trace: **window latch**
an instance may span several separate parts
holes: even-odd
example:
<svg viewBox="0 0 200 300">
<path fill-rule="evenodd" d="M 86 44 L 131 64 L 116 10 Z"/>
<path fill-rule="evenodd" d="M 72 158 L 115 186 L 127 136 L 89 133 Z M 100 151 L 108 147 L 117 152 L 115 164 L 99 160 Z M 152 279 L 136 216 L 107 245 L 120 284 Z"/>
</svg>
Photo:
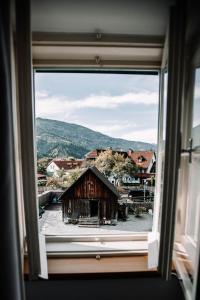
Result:
<svg viewBox="0 0 200 300">
<path fill-rule="evenodd" d="M 186 149 L 182 149 L 181 152 L 184 153 L 188 153 L 189 155 L 189 163 L 193 162 L 192 161 L 192 152 L 196 151 L 195 150 L 192 146 L 193 146 L 193 140 L 191 137 L 189 140 L 189 147 Z"/>
</svg>

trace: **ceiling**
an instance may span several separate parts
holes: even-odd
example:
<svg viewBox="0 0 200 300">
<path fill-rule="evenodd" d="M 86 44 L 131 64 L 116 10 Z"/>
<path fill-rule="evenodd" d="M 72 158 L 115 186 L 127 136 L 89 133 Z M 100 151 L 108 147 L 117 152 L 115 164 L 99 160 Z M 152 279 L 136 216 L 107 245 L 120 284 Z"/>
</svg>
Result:
<svg viewBox="0 0 200 300">
<path fill-rule="evenodd" d="M 100 57 L 101 65 L 112 65 L 113 63 L 119 65 L 124 61 L 124 65 L 137 66 L 158 66 L 161 61 L 164 42 L 169 16 L 169 8 L 173 1 L 161 0 L 81 0 L 32 0 L 31 7 L 31 12 L 33 39 L 33 57 L 35 65 L 64 65 L 96 65 L 96 57 Z M 100 32 L 100 38 L 96 34 Z"/>
<path fill-rule="evenodd" d="M 32 31 L 46 32 L 91 33 L 97 31 L 108 34 L 121 34 L 144 35 L 165 35 L 168 17 L 169 7 L 172 1 L 162 0 L 81 0 L 32 0 L 31 14 L 32 20 Z"/>
</svg>

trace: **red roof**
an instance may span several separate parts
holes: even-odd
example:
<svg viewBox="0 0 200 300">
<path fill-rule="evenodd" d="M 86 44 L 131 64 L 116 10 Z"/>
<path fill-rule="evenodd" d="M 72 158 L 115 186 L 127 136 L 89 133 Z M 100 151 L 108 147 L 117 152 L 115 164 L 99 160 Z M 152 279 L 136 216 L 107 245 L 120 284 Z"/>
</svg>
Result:
<svg viewBox="0 0 200 300">
<path fill-rule="evenodd" d="M 86 154 L 86 158 L 89 159 L 93 159 L 97 158 L 98 155 L 97 150 L 94 150 L 90 151 L 90 152 Z"/>
<path fill-rule="evenodd" d="M 79 168 L 82 166 L 83 160 L 66 160 L 56 159 L 51 161 L 53 162 L 61 169 L 68 170 L 72 169 Z"/>
<path fill-rule="evenodd" d="M 106 152 L 104 151 L 111 150 L 113 154 L 117 153 L 122 154 L 126 159 L 127 155 L 127 152 L 122 150 L 115 150 L 111 148 L 109 149 L 110 148 L 106 149 L 96 149 L 91 151 L 85 155 L 86 159 L 95 159 L 99 156 L 101 152 Z"/>
<path fill-rule="evenodd" d="M 39 180 L 46 179 L 46 175 L 44 174 L 42 174 L 38 173 L 37 176 L 38 181 Z"/>
<path fill-rule="evenodd" d="M 152 160 L 154 153 L 153 151 L 129 151 L 128 154 L 129 157 L 131 158 L 138 168 L 140 168 L 147 169 L 149 166 Z"/>
<path fill-rule="evenodd" d="M 155 173 L 135 173 L 134 176 L 139 178 L 144 179 L 150 178 L 155 176 Z"/>
</svg>

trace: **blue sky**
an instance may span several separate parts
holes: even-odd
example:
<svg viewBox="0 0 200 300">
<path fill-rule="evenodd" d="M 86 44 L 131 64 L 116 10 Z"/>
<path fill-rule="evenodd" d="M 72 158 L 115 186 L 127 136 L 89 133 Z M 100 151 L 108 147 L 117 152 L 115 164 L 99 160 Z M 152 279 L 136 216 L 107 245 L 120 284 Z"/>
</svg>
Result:
<svg viewBox="0 0 200 300">
<path fill-rule="evenodd" d="M 158 94 L 159 80 L 157 75 L 99 74 L 57 73 L 38 73 L 37 71 L 35 78 L 36 104 L 36 117 L 40 117 L 63 121 L 82 125 L 110 136 L 124 138 L 129 140 L 156 143 L 157 139 Z"/>
</svg>

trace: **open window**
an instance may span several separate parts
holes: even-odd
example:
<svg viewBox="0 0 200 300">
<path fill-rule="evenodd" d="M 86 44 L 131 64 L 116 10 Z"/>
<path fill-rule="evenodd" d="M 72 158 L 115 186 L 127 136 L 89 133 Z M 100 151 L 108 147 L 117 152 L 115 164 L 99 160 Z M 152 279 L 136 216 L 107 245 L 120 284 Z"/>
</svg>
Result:
<svg viewBox="0 0 200 300">
<path fill-rule="evenodd" d="M 40 231 L 37 220 L 40 214 L 39 222 L 43 223 L 45 219 L 42 202 L 45 197 L 38 204 L 37 189 L 39 192 L 46 179 L 40 171 L 36 182 L 36 160 L 37 153 L 34 140 L 36 136 L 35 108 L 33 99 L 37 97 L 37 90 L 33 90 L 36 97 L 32 97 L 31 76 L 31 61 L 29 44 L 24 44 L 22 39 L 17 46 L 24 51 L 18 51 L 19 68 L 18 73 L 21 81 L 24 81 L 24 74 L 21 69 L 23 65 L 23 57 L 27 57 L 29 61 L 26 80 L 26 89 L 20 86 L 20 95 L 21 99 L 20 110 L 21 140 L 23 151 L 22 167 L 24 174 L 23 182 L 25 198 L 26 230 L 28 255 L 30 271 L 33 277 L 37 276 L 46 256 L 45 245 L 48 253 L 55 257 L 62 255 L 78 256 L 121 255 L 148 255 L 148 231 L 114 234 L 108 234 L 101 236 L 96 234 L 88 235 L 65 236 L 55 233 L 45 237 L 45 244 L 43 234 L 38 238 Z M 100 53 L 105 56 L 105 60 L 95 56 L 89 62 L 86 57 L 82 57 L 79 66 L 74 69 L 74 60 L 70 61 L 66 58 L 67 53 L 66 49 L 73 51 L 68 44 L 60 48 L 63 56 L 59 62 L 55 59 L 55 51 L 58 46 L 53 43 L 44 43 L 33 41 L 33 61 L 35 69 L 33 79 L 36 87 L 38 75 L 47 76 L 53 71 L 54 76 L 60 74 L 70 76 L 76 76 L 80 73 L 89 77 L 95 75 L 104 78 L 114 78 L 115 83 L 123 80 L 128 82 L 133 76 L 138 77 L 138 84 L 142 83 L 147 85 L 146 92 L 141 99 L 135 98 L 138 106 L 142 100 L 147 107 L 151 101 L 155 112 L 152 121 L 148 119 L 152 111 L 143 117 L 146 124 L 157 123 L 157 115 L 156 111 L 158 106 L 158 87 L 160 76 L 157 60 L 160 53 L 158 42 L 151 49 L 154 59 L 148 60 L 148 53 L 140 43 L 128 38 L 126 42 L 132 46 L 139 44 L 133 60 L 127 57 L 126 47 L 122 47 L 124 41 L 107 43 L 106 47 L 100 47 Z M 130 194 L 129 199 L 132 205 L 135 199 L 139 200 L 135 209 L 140 215 L 142 203 L 148 204 L 148 219 L 160 211 L 159 196 L 154 202 L 154 196 L 152 192 L 155 178 L 147 177 L 147 173 L 156 173 L 156 148 L 154 144 L 152 157 L 146 156 L 145 150 L 137 155 L 136 151 L 128 151 L 127 146 L 123 155 L 116 149 L 110 149 L 113 155 L 121 155 L 125 160 L 128 156 L 134 165 L 138 164 L 138 171 L 133 178 L 129 176 L 124 178 L 128 185 L 136 185 L 142 183 L 142 187 L 135 196 Z M 80 199 L 81 213 L 82 215 L 89 211 L 90 218 L 95 218 L 101 214 L 104 224 L 111 221 L 106 215 L 110 205 L 102 205 L 98 199 L 86 199 Z M 65 168 L 57 160 L 48 165 L 50 173 L 55 173 L 60 176 L 64 172 L 66 167 L 71 169 L 81 161 L 72 159 L 65 161 Z M 113 105 L 124 101 L 130 104 L 133 98 L 129 94 L 127 89 L 126 98 L 115 96 Z M 155 262 L 150 264 L 154 269 L 157 265 L 158 251 L 157 237 L 152 240 L 157 250 L 153 253 Z M 162 97 L 160 121 L 159 130 L 163 127 L 166 112 L 163 108 L 164 98 Z M 69 199 L 68 204 L 63 210 L 68 218 L 72 212 L 73 200 Z M 86 40 L 85 45 L 92 56 L 96 51 L 96 46 Z M 119 52 L 114 51 L 114 59 L 106 59 L 105 51 L 113 50 L 113 45 Z M 116 211 L 122 219 L 127 213 L 127 205 L 122 204 L 121 210 Z M 93 154 L 101 156 L 101 148 L 98 154 L 98 147 L 87 149 L 96 153 L 90 153 L 89 160 L 93 158 Z M 51 200 L 53 205 L 60 201 L 60 196 L 54 193 Z M 156 84 L 156 93 L 152 96 L 152 77 Z M 114 175 L 109 184 L 102 180 L 106 186 L 115 184 L 116 179 Z M 76 55 L 82 55 L 81 46 L 77 44 Z M 41 93 L 41 102 L 44 106 L 46 95 Z M 99 105 L 103 105 L 106 99 L 99 98 Z M 163 134 L 159 136 L 158 145 L 162 144 Z M 158 232 L 157 217 L 154 221 L 154 227 Z M 41 59 L 47 50 L 48 60 Z M 116 220 L 116 215 L 112 209 L 111 214 Z M 130 88 L 138 89 L 137 83 Z M 41 143 L 40 151 L 46 146 Z M 48 124 L 44 130 L 48 133 Z M 131 109 L 126 113 L 131 115 Z M 111 224 L 105 224 L 109 229 Z M 141 53 L 137 52 L 141 46 Z M 141 135 L 135 139 L 140 140 Z M 91 183 L 89 189 L 92 193 Z M 148 227 L 151 231 L 152 224 Z M 41 185 L 36 187 L 37 182 Z M 22 23 L 20 29 L 23 31 Z M 150 46 L 148 41 L 146 47 Z M 53 82 L 49 86 L 53 87 Z M 91 252 L 91 244 L 93 249 Z"/>
<path fill-rule="evenodd" d="M 182 113 L 184 121 L 182 124 L 182 149 L 179 176 L 179 183 L 177 211 L 176 234 L 174 248 L 174 258 L 177 270 L 183 281 L 184 290 L 187 299 L 193 299 L 198 296 L 197 272 L 199 265 L 199 224 L 200 220 L 199 215 L 200 193 L 198 181 L 200 174 L 200 104 L 199 87 L 200 89 L 199 47 L 196 47 L 194 51 L 189 52 L 190 62 L 188 65 L 188 75 L 186 78 L 186 94 L 184 100 L 184 104 Z"/>
<path fill-rule="evenodd" d="M 152 231 L 155 202 L 155 186 L 157 151 L 156 147 L 157 137 L 159 90 L 159 72 L 119 69 L 106 69 L 102 68 L 98 70 L 90 68 L 84 70 L 64 68 L 60 70 L 53 68 L 36 68 L 34 74 L 35 90 L 36 138 L 38 177 L 38 203 L 41 212 L 39 216 L 39 231 L 46 236 L 47 256 L 86 256 L 125 255 L 147 253 L 148 249 L 148 233 Z M 46 176 L 46 181 L 41 181 L 41 175 Z"/>
<path fill-rule="evenodd" d="M 65 73 L 71 76 L 78 73 L 90 75 L 98 74 L 106 76 L 132 76 L 133 74 L 159 77 L 160 81 L 159 125 L 157 149 L 156 192 L 153 208 L 154 221 L 152 238 L 149 243 L 152 247 L 150 251 L 153 256 L 153 263 L 149 264 L 157 268 L 158 262 L 158 251 L 160 247 L 159 269 L 164 276 L 168 278 L 171 271 L 171 266 L 176 198 L 177 174 L 179 158 L 180 136 L 180 117 L 182 82 L 182 39 L 179 41 L 179 31 L 182 25 L 179 14 L 172 12 L 170 21 L 168 42 L 166 47 L 168 50 L 161 68 L 161 61 L 163 42 L 158 39 L 149 39 L 142 41 L 136 37 L 124 36 L 105 36 L 105 39 L 98 33 L 91 37 L 78 35 L 34 34 L 32 42 L 30 35 L 30 19 L 27 13 L 24 19 L 23 10 L 19 9 L 17 17 L 17 63 L 19 107 L 19 141 L 21 146 L 24 204 L 25 208 L 27 248 L 31 278 L 36 278 L 41 270 L 42 261 L 46 258 L 45 245 L 48 252 L 55 256 L 64 255 L 91 255 L 88 250 L 88 243 L 94 246 L 92 254 L 99 258 L 99 247 L 101 247 L 100 255 L 105 254 L 112 255 L 128 255 L 148 254 L 147 243 L 147 233 L 136 233 L 104 236 L 102 239 L 96 235 L 90 236 L 67 236 L 52 234 L 47 237 L 39 235 L 38 216 L 41 215 L 39 222 L 45 221 L 42 202 L 38 203 L 37 190 L 40 190 L 47 179 L 42 172 L 38 174 L 38 183 L 36 179 L 36 160 L 37 155 L 34 141 L 36 136 L 35 109 L 34 98 L 32 94 L 32 78 L 37 85 L 36 76 L 42 71 L 43 76 L 53 70 L 54 74 Z M 109 207 L 93 196 L 94 190 L 93 179 L 87 181 L 87 188 L 91 194 L 89 200 L 81 196 L 79 206 L 82 215 L 96 219 L 101 216 L 104 223 L 115 218 L 115 210 L 111 210 L 111 218 L 106 218 Z M 135 157 L 134 151 L 130 154 L 132 161 L 139 163 L 138 174 L 133 179 L 129 176 L 125 176 L 127 183 L 137 184 L 141 179 L 146 181 L 142 191 L 142 198 L 146 201 L 149 191 L 147 187 L 148 181 L 144 176 L 149 166 L 142 167 L 148 160 L 144 154 Z M 70 159 L 64 162 L 65 167 L 57 160 L 48 165 L 50 173 L 61 176 L 67 167 L 71 170 L 79 165 L 79 160 Z M 95 175 L 95 180 L 102 184 L 105 190 L 112 191 L 111 187 L 116 181 L 115 175 L 110 181 L 101 178 L 98 172 L 93 170 L 92 174 L 85 173 L 86 177 Z M 78 222 L 80 218 L 80 211 L 74 210 L 72 198 L 66 195 L 67 205 L 63 205 L 64 219 L 69 219 L 72 214 L 79 213 Z M 51 200 L 51 205 L 60 205 L 61 196 L 54 193 Z M 89 160 L 93 160 L 94 155 L 99 156 L 98 149 L 96 146 L 88 156 Z M 32 71 L 31 41 L 33 53 L 34 77 Z M 85 177 L 77 178 L 77 185 L 83 181 Z M 122 216 L 126 213 L 126 208 L 117 214 Z M 41 95 L 41 103 L 46 97 L 45 92 Z M 116 96 L 114 104 L 121 101 Z M 150 166 L 155 169 L 155 159 Z M 101 97 L 99 101 L 100 106 L 104 103 Z M 39 151 L 45 150 L 42 143 Z M 191 229 L 188 215 L 188 230 Z M 110 244 L 110 248 L 106 253 L 105 249 Z M 69 244 L 73 250 L 69 253 Z M 51 149 L 54 156 L 56 149 Z M 117 148 L 110 150 L 116 153 Z M 48 124 L 45 129 L 48 134 Z M 82 250 L 85 242 L 85 252 Z M 125 241 L 128 246 L 124 249 Z M 77 253 L 77 245 L 79 245 L 79 250 Z M 47 137 L 51 141 L 53 137 Z M 37 188 L 36 183 L 41 184 Z M 105 227 L 111 224 L 104 224 Z"/>
</svg>

